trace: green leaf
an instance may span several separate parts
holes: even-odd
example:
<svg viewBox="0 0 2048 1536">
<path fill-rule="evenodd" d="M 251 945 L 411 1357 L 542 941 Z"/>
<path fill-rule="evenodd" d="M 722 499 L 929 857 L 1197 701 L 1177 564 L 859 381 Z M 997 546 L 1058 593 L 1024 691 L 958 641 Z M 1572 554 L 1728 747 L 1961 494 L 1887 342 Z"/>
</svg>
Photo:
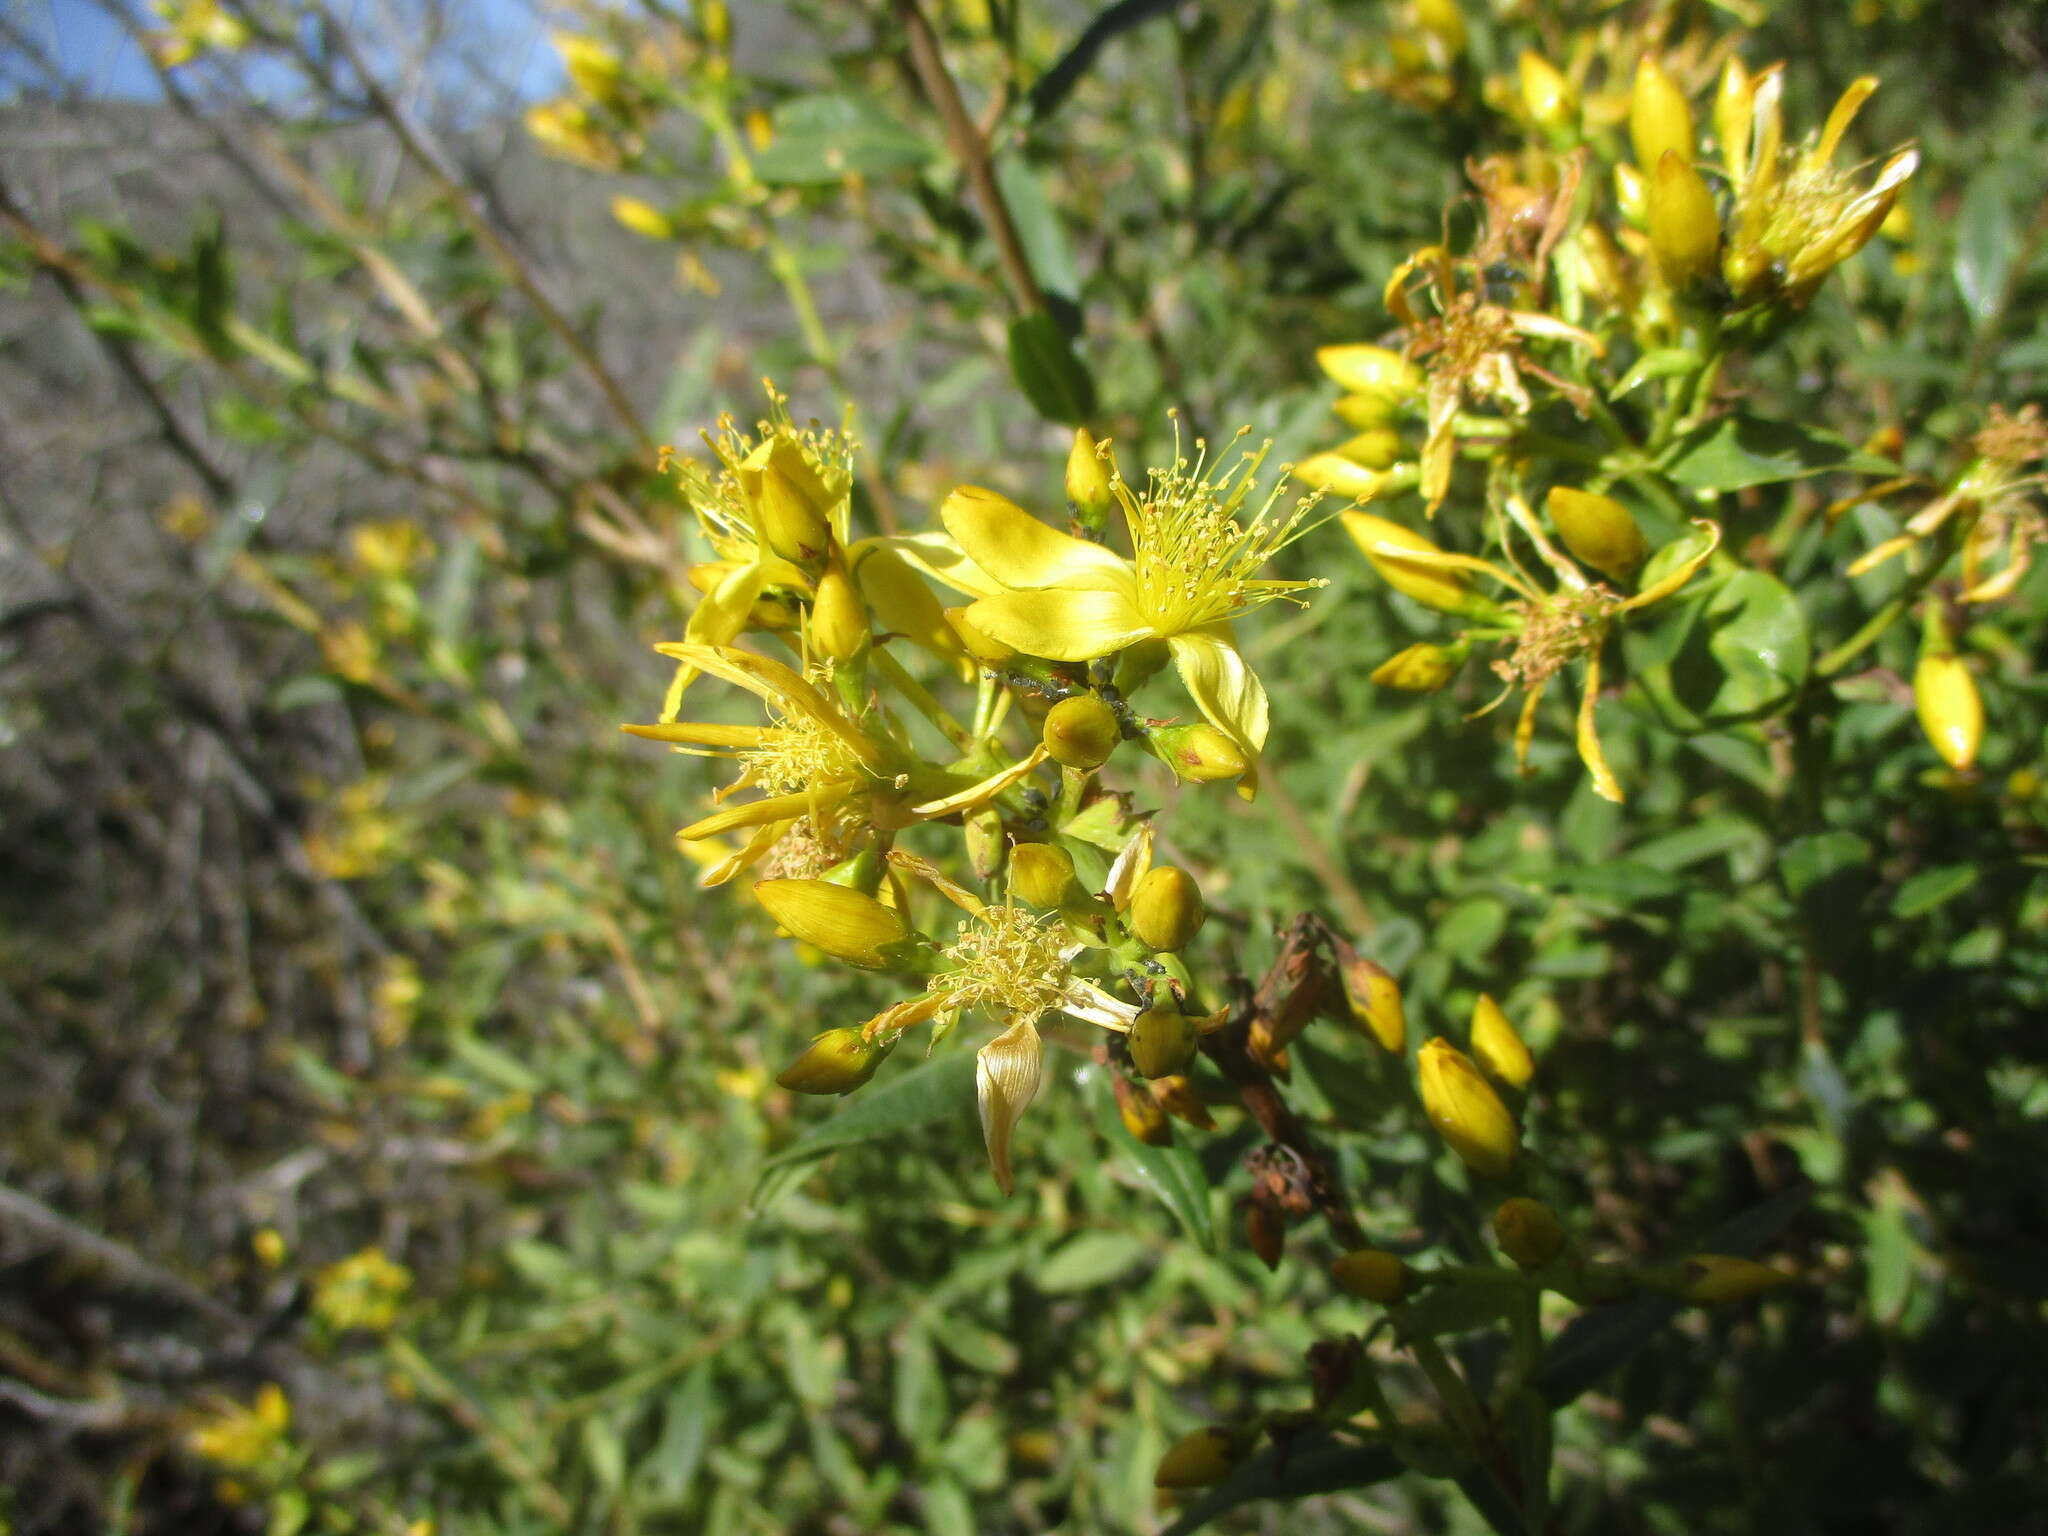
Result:
<svg viewBox="0 0 2048 1536">
<path fill-rule="evenodd" d="M 1063 331 L 1049 314 L 1035 313 L 1016 320 L 1009 329 L 1008 348 L 1012 372 L 1017 384 L 1040 415 L 1053 422 L 1079 426 L 1095 413 L 1095 392 L 1092 376 L 1076 355 Z"/>
<path fill-rule="evenodd" d="M 1664 872 L 1675 872 L 1696 863 L 1746 847 L 1754 847 L 1766 841 L 1766 834 L 1747 819 L 1732 813 L 1709 817 L 1691 826 L 1638 845 L 1629 851 L 1629 858 Z"/>
<path fill-rule="evenodd" d="M 1140 1238 L 1123 1232 L 1088 1232 L 1077 1235 L 1052 1254 L 1031 1277 L 1033 1285 L 1043 1293 L 1058 1294 L 1088 1290 L 1115 1280 L 1151 1255 L 1152 1248 Z"/>
<path fill-rule="evenodd" d="M 1032 271 L 1044 293 L 1071 302 L 1078 302 L 1080 285 L 1074 254 L 1063 224 L 1036 171 L 1020 156 L 1013 154 L 999 158 L 994 167 L 998 188 L 1009 210 Z"/>
<path fill-rule="evenodd" d="M 838 1148 L 905 1132 L 971 1113 L 974 1097 L 975 1062 L 972 1054 L 956 1052 L 919 1064 L 900 1074 L 884 1075 L 854 1095 L 843 1109 L 814 1127 L 764 1163 L 764 1170 L 813 1159 Z"/>
<path fill-rule="evenodd" d="M 1247 1504 L 1270 1499 L 1292 1499 L 1370 1486 L 1399 1476 L 1403 1464 L 1385 1447 L 1341 1442 L 1319 1429 L 1294 1438 L 1284 1452 L 1277 1448 L 1265 1449 L 1191 1503 L 1162 1536 L 1190 1536 L 1216 1517 Z"/>
<path fill-rule="evenodd" d="M 929 1332 L 915 1320 L 906 1326 L 894 1350 L 893 1417 L 897 1427 L 909 1444 L 922 1447 L 936 1443 L 949 1416 L 946 1388 Z"/>
<path fill-rule="evenodd" d="M 1974 319 L 1982 326 L 1995 320 L 2003 303 L 2019 238 L 2018 220 L 2014 210 L 2010 174 L 2005 164 L 1994 161 L 1975 172 L 1963 194 L 1956 226 L 1956 249 L 1952 269 L 1957 288 Z"/>
<path fill-rule="evenodd" d="M 1158 1147 L 1134 1141 L 1123 1127 L 1106 1071 L 1096 1066 L 1083 1067 L 1077 1077 L 1092 1102 L 1100 1131 L 1111 1146 L 1124 1149 L 1119 1169 L 1130 1181 L 1154 1194 L 1179 1222 L 1189 1238 L 1212 1252 L 1217 1243 L 1209 1200 L 1210 1186 L 1197 1155 L 1185 1145 Z"/>
<path fill-rule="evenodd" d="M 1546 1351 L 1535 1378 L 1536 1387 L 1553 1407 L 1563 1407 L 1588 1390 L 1648 1343 L 1681 1308 L 1678 1302 L 1665 1296 L 1651 1296 L 1629 1303 L 1583 1313 L 1559 1333 Z M 1718 1226 L 1690 1250 L 1748 1257 L 1760 1251 L 1802 1212 L 1813 1196 L 1810 1185 L 1786 1191 Z"/>
<path fill-rule="evenodd" d="M 1930 912 L 1972 888 L 1978 880 L 1979 870 L 1975 865 L 1959 864 L 1917 872 L 1901 885 L 1892 902 L 1893 914 L 1902 919 L 1916 918 Z"/>
<path fill-rule="evenodd" d="M 1884 475 L 1897 473 L 1898 465 L 1865 452 L 1833 433 L 1796 424 L 1736 414 L 1706 424 L 1680 440 L 1665 463 L 1666 472 L 1680 485 L 1696 491 L 1722 492 L 1797 479 L 1834 469 Z"/>
<path fill-rule="evenodd" d="M 755 174 L 771 184 L 819 184 L 837 182 L 848 174 L 883 175 L 920 166 L 935 158 L 934 147 L 911 130 L 904 128 L 868 99 L 849 95 L 827 94 L 797 98 L 778 107 L 774 115 L 774 137 L 770 145 L 753 159 Z"/>
<path fill-rule="evenodd" d="M 1811 639 L 1803 606 L 1784 584 L 1762 572 L 1745 570 L 1678 602 L 1658 621 L 1632 626 L 1624 633 L 1624 650 L 1632 675 L 1666 724 L 1683 733 L 1714 729 L 1768 716 L 1787 706 L 1803 685 L 1811 660 Z"/>
<path fill-rule="evenodd" d="M 708 1442 L 714 1404 L 712 1364 L 708 1359 L 695 1367 L 680 1387 L 669 1395 L 664 1406 L 660 1437 L 652 1454 L 643 1463 L 658 1495 L 679 1502 L 686 1496 L 703 1461 Z"/>
</svg>

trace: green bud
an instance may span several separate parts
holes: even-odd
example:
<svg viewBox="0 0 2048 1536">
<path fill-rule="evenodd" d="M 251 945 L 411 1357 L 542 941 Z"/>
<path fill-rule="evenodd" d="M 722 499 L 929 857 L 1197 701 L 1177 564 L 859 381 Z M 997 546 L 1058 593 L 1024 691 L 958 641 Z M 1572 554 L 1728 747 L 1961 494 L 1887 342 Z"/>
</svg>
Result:
<svg viewBox="0 0 2048 1536">
<path fill-rule="evenodd" d="M 1249 1447 L 1247 1439 L 1223 1429 L 1211 1427 L 1193 1432 L 1175 1443 L 1162 1457 L 1155 1471 L 1154 1487 L 1170 1490 L 1194 1489 L 1208 1486 L 1221 1480 L 1244 1456 Z"/>
<path fill-rule="evenodd" d="M 1179 951 L 1194 939 L 1206 919 L 1206 907 L 1196 881 L 1183 869 L 1162 864 L 1151 869 L 1136 885 L 1125 917 L 1130 930 L 1139 941 L 1154 950 Z"/>
<path fill-rule="evenodd" d="M 1628 509 L 1615 498 L 1558 485 L 1548 492 L 1544 507 L 1570 553 L 1587 566 L 1617 580 L 1625 580 L 1642 566 L 1649 553 L 1647 543 Z"/>
<path fill-rule="evenodd" d="M 1178 777 L 1191 782 L 1202 783 L 1238 778 L 1248 770 L 1249 764 L 1238 744 L 1215 727 L 1204 722 L 1190 725 L 1157 728 L 1151 732 L 1151 741 L 1156 752 Z"/>
<path fill-rule="evenodd" d="M 1042 730 L 1042 738 L 1048 754 L 1062 766 L 1085 771 L 1100 767 L 1112 754 L 1121 739 L 1121 726 L 1115 711 L 1100 696 L 1090 693 L 1071 696 L 1056 703 L 1047 713 Z"/>
<path fill-rule="evenodd" d="M 1012 849 L 1009 856 L 1011 890 L 1018 898 L 1035 907 L 1049 909 L 1058 908 L 1075 888 L 1075 869 L 1072 857 L 1065 849 L 1050 843 L 1021 843 Z"/>
<path fill-rule="evenodd" d="M 1452 681 L 1464 658 L 1464 647 L 1449 647 L 1427 642 L 1418 642 L 1391 656 L 1372 671 L 1370 678 L 1375 684 L 1403 691 L 1423 693 L 1438 691 Z"/>
<path fill-rule="evenodd" d="M 1504 1253 L 1524 1269 L 1536 1269 L 1548 1263 L 1564 1248 L 1565 1234 L 1555 1214 L 1542 1202 L 1526 1197 L 1513 1197 L 1501 1203 L 1494 1213 L 1492 1224 L 1497 1242 Z"/>
<path fill-rule="evenodd" d="M 824 1032 L 816 1036 L 809 1047 L 776 1077 L 779 1085 L 793 1092 L 818 1095 L 847 1094 L 870 1080 L 888 1049 L 867 1039 L 860 1028 L 844 1027 Z"/>
</svg>

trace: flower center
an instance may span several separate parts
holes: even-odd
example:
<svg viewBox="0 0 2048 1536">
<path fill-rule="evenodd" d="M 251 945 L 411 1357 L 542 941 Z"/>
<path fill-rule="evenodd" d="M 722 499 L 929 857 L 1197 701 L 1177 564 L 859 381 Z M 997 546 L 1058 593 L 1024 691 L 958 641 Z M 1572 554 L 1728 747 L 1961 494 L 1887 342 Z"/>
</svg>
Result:
<svg viewBox="0 0 2048 1536">
<path fill-rule="evenodd" d="M 1117 475 L 1111 487 L 1124 510 L 1133 541 L 1138 607 L 1161 635 L 1180 633 L 1235 616 L 1294 591 L 1323 583 L 1254 579 L 1258 569 L 1302 532 L 1301 520 L 1320 497 L 1320 492 L 1301 498 L 1285 513 L 1275 511 L 1287 486 L 1284 474 L 1248 522 L 1239 522 L 1237 514 L 1254 489 L 1256 472 L 1271 444 L 1240 454 L 1232 466 L 1205 475 L 1207 444 L 1198 438 L 1193 462 L 1178 454 L 1171 470 L 1150 469 L 1142 494 Z"/>
<path fill-rule="evenodd" d="M 866 774 L 865 766 L 843 738 L 805 715 L 775 712 L 771 732 L 759 745 L 745 748 L 738 754 L 747 766 L 741 782 L 754 784 L 770 795 L 788 794 L 816 786 L 861 778 Z"/>
<path fill-rule="evenodd" d="M 1062 958 L 1060 937 L 1047 918 L 1042 919 L 1017 906 L 986 906 L 978 915 L 959 926 L 955 940 L 942 951 L 958 967 L 930 978 L 929 990 L 942 996 L 948 1010 L 982 1006 L 1015 1017 L 1034 1020 L 1058 1004 L 1070 980 L 1067 962 Z"/>
</svg>

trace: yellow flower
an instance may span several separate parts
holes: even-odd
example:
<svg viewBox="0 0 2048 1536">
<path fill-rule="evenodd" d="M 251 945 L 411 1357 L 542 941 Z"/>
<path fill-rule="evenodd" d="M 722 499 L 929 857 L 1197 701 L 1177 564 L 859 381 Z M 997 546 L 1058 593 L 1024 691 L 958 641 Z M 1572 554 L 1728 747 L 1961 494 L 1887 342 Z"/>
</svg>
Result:
<svg viewBox="0 0 2048 1536">
<path fill-rule="evenodd" d="M 1112 468 L 1110 488 L 1124 515 L 1134 552 L 1129 558 L 1052 528 L 1002 496 L 972 486 L 953 491 L 940 511 L 945 525 L 969 560 L 1003 590 L 974 602 L 967 615 L 974 628 L 1019 651 L 1056 661 L 1083 662 L 1111 655 L 1144 640 L 1164 640 L 1187 688 L 1204 717 L 1236 743 L 1254 765 L 1268 731 L 1267 694 L 1237 648 L 1230 620 L 1274 600 L 1323 583 L 1261 579 L 1254 573 L 1298 535 L 1313 495 L 1277 514 L 1285 477 L 1248 521 L 1239 521 L 1266 449 L 1243 452 L 1231 467 L 1205 475 L 1205 445 L 1197 443 L 1197 459 L 1150 471 L 1144 487 L 1134 487 Z"/>
<path fill-rule="evenodd" d="M 414 1282 L 410 1270 L 388 1258 L 379 1247 L 371 1246 L 322 1270 L 315 1278 L 312 1302 L 313 1314 L 336 1330 L 363 1329 L 376 1332 L 388 1331 L 396 1321 L 400 1304 Z"/>
<path fill-rule="evenodd" d="M 1860 77 L 1841 94 L 1818 137 L 1801 147 L 1784 144 L 1780 104 L 1783 85 L 1783 65 L 1773 65 L 1752 77 L 1732 58 L 1726 67 L 1714 113 L 1724 167 L 1734 194 L 1733 214 L 1722 258 L 1723 274 L 1739 303 L 1779 299 L 1796 308 L 1808 302 L 1829 270 L 1859 250 L 1882 226 L 1919 163 L 1917 151 L 1909 148 L 1890 155 L 1867 188 L 1857 189 L 1854 171 L 1835 166 L 1834 155 L 1852 121 L 1879 83 L 1874 77 Z"/>
<path fill-rule="evenodd" d="M 261 1386 L 251 1406 L 225 1401 L 219 1403 L 207 1421 L 190 1432 L 185 1443 L 194 1454 L 231 1471 L 252 1472 L 264 1467 L 284 1449 L 291 1419 L 290 1404 L 282 1389 L 274 1383 Z"/>
<path fill-rule="evenodd" d="M 854 1032 L 868 1052 L 837 1046 L 838 1058 L 858 1057 L 851 1072 L 841 1069 L 824 1091 L 847 1092 L 840 1084 L 866 1070 L 910 1028 L 938 1018 L 942 1032 L 967 1011 L 984 1008 L 1002 1020 L 1006 1028 L 977 1054 L 977 1102 L 995 1180 L 1006 1195 L 1013 1190 L 1010 1151 L 1013 1130 L 1036 1093 L 1042 1076 L 1042 1046 L 1037 1025 L 1046 1013 L 1057 1010 L 1105 1028 L 1125 1032 L 1140 1011 L 1072 972 L 1070 962 L 1081 946 L 1069 944 L 1055 914 L 1040 915 L 1010 903 L 988 904 L 948 879 L 925 860 L 899 850 L 890 853 L 890 864 L 931 884 L 967 914 L 950 942 L 934 946 L 909 932 L 897 915 L 874 899 L 848 891 L 833 902 L 834 933 L 867 945 L 865 953 L 882 962 L 898 957 L 929 973 L 923 992 L 883 1009 Z M 780 915 L 801 905 L 789 892 L 757 888 Z M 796 1067 L 815 1060 L 818 1041 Z M 810 882 L 763 882 L 792 888 Z"/>
<path fill-rule="evenodd" d="M 808 855 L 789 872 L 812 875 L 848 856 L 854 831 L 873 826 L 886 831 L 975 809 L 1025 777 L 1045 759 L 1043 746 L 1016 763 L 989 773 L 985 750 L 950 768 L 933 768 L 899 745 L 880 720 L 857 719 L 812 679 L 777 661 L 732 648 L 685 643 L 654 647 L 693 673 L 701 672 L 753 692 L 769 706 L 776 723 L 754 726 L 676 721 L 624 726 L 626 733 L 670 744 L 688 755 L 734 758 L 744 765 L 741 777 L 717 796 L 721 800 L 744 787 L 764 790 L 763 798 L 719 810 L 678 831 L 677 842 L 690 843 L 746 828 L 752 835 L 741 849 L 713 865 L 701 879 L 707 887 L 722 884 L 761 860 L 792 834 L 809 840 Z"/>
</svg>

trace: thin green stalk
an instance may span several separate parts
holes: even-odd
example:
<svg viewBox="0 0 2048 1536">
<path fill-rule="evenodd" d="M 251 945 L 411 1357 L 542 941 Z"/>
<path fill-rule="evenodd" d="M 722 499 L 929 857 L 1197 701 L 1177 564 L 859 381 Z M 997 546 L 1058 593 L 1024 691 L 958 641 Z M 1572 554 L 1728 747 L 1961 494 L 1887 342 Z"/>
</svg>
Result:
<svg viewBox="0 0 2048 1536">
<path fill-rule="evenodd" d="M 972 750 L 977 737 L 960 724 L 918 680 L 911 676 L 898 660 L 885 649 L 877 647 L 868 652 L 870 663 L 900 691 L 936 729 L 940 731 L 954 748 L 964 754 Z"/>
<path fill-rule="evenodd" d="M 1832 678 L 1885 633 L 1897 620 L 1906 615 L 1945 568 L 1960 540 L 1945 526 L 1932 554 L 1921 569 L 1913 575 L 1899 593 L 1881 607 L 1847 639 L 1821 657 L 1814 667 L 1814 676 L 1823 679 Z"/>
</svg>

